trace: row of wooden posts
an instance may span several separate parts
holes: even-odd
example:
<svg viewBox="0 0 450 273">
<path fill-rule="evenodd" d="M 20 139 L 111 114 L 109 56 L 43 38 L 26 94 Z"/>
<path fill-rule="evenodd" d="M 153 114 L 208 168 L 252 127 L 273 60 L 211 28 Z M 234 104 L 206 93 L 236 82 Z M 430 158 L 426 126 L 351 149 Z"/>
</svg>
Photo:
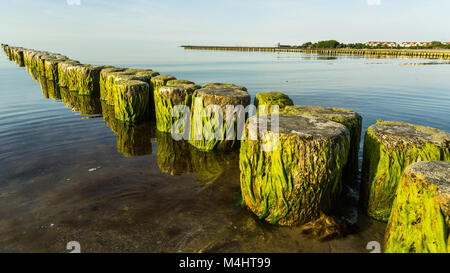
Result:
<svg viewBox="0 0 450 273">
<path fill-rule="evenodd" d="M 255 106 L 264 106 L 266 110 L 248 118 L 243 132 L 244 138 L 241 142 L 236 138 L 229 140 L 209 138 L 189 139 L 185 142 L 200 152 L 210 153 L 218 150 L 232 152 L 239 148 L 240 180 L 243 204 L 263 221 L 274 224 L 289 226 L 302 225 L 316 220 L 325 215 L 330 215 L 339 205 L 339 197 L 345 184 L 355 180 L 359 172 L 358 162 L 362 123 L 362 117 L 353 110 L 315 106 L 295 105 L 287 95 L 279 92 L 263 92 L 257 94 L 254 101 Z M 446 252 L 450 250 L 448 232 L 450 225 L 450 134 L 438 129 L 395 121 L 379 121 L 368 128 L 364 141 L 361 192 L 360 203 L 369 216 L 381 221 L 390 221 L 386 231 L 385 252 Z M 205 115 L 204 106 L 219 105 L 225 113 L 225 105 L 244 106 L 250 105 L 250 96 L 245 87 L 232 84 L 213 83 L 202 86 L 148 69 L 132 69 L 82 64 L 59 54 L 2 45 L 9 58 L 26 67 L 34 73 L 71 90 L 77 91 L 79 95 L 98 98 L 105 104 L 113 108 L 114 116 L 119 122 L 130 124 L 155 118 L 158 131 L 168 134 L 172 133 L 172 126 L 182 118 L 170 115 L 177 105 L 191 106 L 200 99 L 202 107 L 199 113 L 192 106 L 188 115 L 203 127 L 214 118 Z M 264 117 L 275 110 L 274 105 L 279 106 L 278 121 L 279 129 L 276 135 L 271 131 L 261 131 L 257 139 L 250 139 L 249 133 L 273 120 Z M 224 121 L 214 128 L 226 130 L 230 124 Z M 274 145 L 274 149 L 263 149 L 268 145 Z M 186 131 L 193 128 L 182 128 Z"/>
</svg>

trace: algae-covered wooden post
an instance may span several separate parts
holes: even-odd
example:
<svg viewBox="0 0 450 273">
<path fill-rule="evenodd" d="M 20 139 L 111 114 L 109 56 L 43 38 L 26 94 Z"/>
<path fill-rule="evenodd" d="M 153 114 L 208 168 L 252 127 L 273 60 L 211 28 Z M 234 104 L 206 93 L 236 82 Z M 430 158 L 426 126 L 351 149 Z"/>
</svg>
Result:
<svg viewBox="0 0 450 273">
<path fill-rule="evenodd" d="M 113 78 L 110 76 L 118 72 L 122 72 L 126 70 L 126 68 L 125 68 L 109 67 L 111 68 L 106 68 L 101 70 L 100 74 L 99 83 L 100 95 L 100 99 L 103 101 L 108 101 L 108 88 L 110 88 L 110 86 L 108 86 L 108 81 L 113 81 Z"/>
<path fill-rule="evenodd" d="M 450 253 L 450 239 L 449 235 L 450 225 L 450 162 L 438 161 L 424 161 L 412 164 L 406 168 L 398 186 L 397 196 L 394 202 L 385 235 L 385 252 L 394 253 Z"/>
<path fill-rule="evenodd" d="M 15 61 L 17 65 L 23 67 L 24 65 L 24 49 L 19 47 L 13 47 L 11 51 L 11 59 Z"/>
<path fill-rule="evenodd" d="M 108 105 L 114 105 L 115 93 L 115 86 L 116 82 L 119 82 L 125 80 L 131 80 L 130 76 L 131 77 L 132 77 L 136 74 L 135 73 L 127 71 L 127 68 L 123 71 L 107 72 L 106 77 L 104 84 L 104 87 L 105 93 L 104 93 L 100 95 L 102 100 L 106 101 Z M 101 82 L 100 85 L 102 84 Z"/>
<path fill-rule="evenodd" d="M 258 110 L 260 106 L 266 106 L 266 108 L 264 108 L 266 113 L 258 113 L 261 114 L 270 114 L 271 112 L 271 106 L 276 105 L 278 105 L 280 110 L 282 110 L 287 106 L 292 106 L 294 105 L 293 101 L 289 97 L 289 96 L 280 92 L 273 91 L 269 91 L 267 92 L 263 92 L 256 94 L 254 102 L 254 104 Z"/>
<path fill-rule="evenodd" d="M 228 116 L 227 112 L 231 107 L 235 109 L 237 107 L 242 110 L 250 104 L 250 97 L 246 90 L 226 87 L 222 88 L 209 87 L 196 90 L 193 95 L 191 110 L 191 126 L 189 143 L 201 151 L 211 151 L 216 149 L 225 150 L 233 148 L 237 143 L 237 139 L 240 134 L 237 124 L 239 123 L 238 119 L 234 112 Z M 244 120 L 246 116 L 240 115 Z M 231 133 L 232 127 L 234 131 Z"/>
<path fill-rule="evenodd" d="M 45 76 L 46 78 L 57 83 L 59 82 L 58 73 L 58 64 L 61 62 L 68 60 L 69 59 L 62 57 L 58 57 L 54 56 L 52 57 L 46 58 L 44 61 L 44 66 L 45 66 L 44 70 Z"/>
<path fill-rule="evenodd" d="M 172 111 L 175 106 L 180 105 L 191 107 L 192 99 L 192 95 L 194 91 L 201 87 L 190 81 L 180 80 L 169 80 L 166 86 L 158 87 L 154 92 L 154 96 L 155 110 L 157 129 L 162 132 L 166 132 L 171 133 L 173 125 L 181 118 L 181 116 L 175 117 L 172 116 Z"/>
<path fill-rule="evenodd" d="M 96 97 L 100 98 L 100 88 L 99 84 L 100 80 L 100 73 L 102 69 L 108 68 L 107 66 L 103 66 L 91 65 L 83 64 L 85 65 L 79 65 L 75 66 L 74 77 L 75 77 L 74 81 L 74 86 L 72 86 L 73 89 L 78 91 L 80 96 L 81 95 Z"/>
<path fill-rule="evenodd" d="M 126 80 L 135 80 L 144 82 L 151 85 L 151 78 L 160 74 L 155 71 L 148 69 L 133 69 L 111 68 L 107 68 L 100 73 L 100 96 L 101 100 L 106 101 L 106 103 L 110 105 L 114 105 L 115 89 L 115 83 Z M 150 98 L 149 104 L 152 105 L 153 98 Z M 153 108 L 153 106 L 150 107 Z"/>
<path fill-rule="evenodd" d="M 431 161 L 438 160 L 450 161 L 450 134 L 438 129 L 401 122 L 389 121 L 377 121 L 379 122 L 369 127 L 366 133 L 364 142 L 363 161 L 362 183 L 361 188 L 361 199 L 362 204 L 367 210 L 368 215 L 380 221 L 387 221 L 391 212 L 391 207 L 396 195 L 398 183 L 406 167 L 411 164 L 420 161 Z"/>
<path fill-rule="evenodd" d="M 171 80 L 176 80 L 176 77 L 175 77 L 171 75 L 163 74 L 162 74 L 152 77 L 150 84 L 150 103 L 151 105 L 155 105 L 154 97 L 154 93 L 158 91 L 160 87 L 167 85 L 167 83 Z M 154 108 L 151 108 L 154 110 L 150 113 L 152 117 L 153 116 L 155 115 Z"/>
<path fill-rule="evenodd" d="M 82 65 L 77 61 L 73 60 L 68 60 L 58 63 L 58 76 L 59 84 L 60 86 L 68 88 L 70 90 L 76 90 L 76 72 L 77 66 L 78 66 Z"/>
<path fill-rule="evenodd" d="M 245 138 L 241 143 L 239 162 L 241 175 L 241 188 L 243 201 L 247 207 L 263 221 L 284 226 L 289 226 L 303 224 L 316 219 L 324 213 L 331 211 L 342 190 L 342 171 L 347 161 L 350 144 L 350 136 L 346 127 L 341 124 L 325 119 L 308 115 L 279 113 L 279 132 L 275 132 L 271 129 L 260 133 L 256 140 L 250 138 L 266 123 L 267 128 L 272 128 L 272 120 L 263 115 L 251 117 L 246 125 Z M 272 149 L 268 149 L 264 145 L 272 145 Z"/>
<path fill-rule="evenodd" d="M 362 125 L 362 118 L 359 114 L 352 110 L 339 108 L 330 107 L 314 106 L 297 105 L 295 106 L 288 106 L 281 110 L 290 113 L 297 113 L 311 115 L 323 118 L 343 124 L 349 131 L 350 135 L 350 150 L 347 164 L 344 168 L 344 181 L 351 180 L 353 182 L 359 171 L 359 155 L 361 135 Z"/>
</svg>

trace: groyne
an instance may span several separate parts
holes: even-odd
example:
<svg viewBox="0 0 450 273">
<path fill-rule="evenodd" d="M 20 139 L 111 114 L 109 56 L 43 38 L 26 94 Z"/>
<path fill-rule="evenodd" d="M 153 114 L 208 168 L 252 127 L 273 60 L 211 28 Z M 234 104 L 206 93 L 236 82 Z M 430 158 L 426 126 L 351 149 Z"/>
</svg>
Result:
<svg viewBox="0 0 450 273">
<path fill-rule="evenodd" d="M 319 54 L 336 55 L 340 54 L 365 56 L 370 57 L 381 57 L 385 56 L 418 58 L 437 59 L 450 59 L 450 50 L 428 50 L 396 49 L 353 49 L 349 48 L 335 49 L 309 49 L 295 48 L 273 47 L 256 47 L 234 46 L 206 46 L 184 45 L 182 47 L 187 50 L 212 50 L 235 51 L 260 52 L 297 52 L 309 54 Z"/>
<path fill-rule="evenodd" d="M 262 221 L 287 226 L 315 223 L 313 228 L 324 229 L 314 234 L 326 234 L 337 227 L 326 226 L 338 222 L 328 217 L 339 205 L 339 199 L 345 181 L 355 178 L 359 172 L 358 157 L 362 118 L 359 114 L 351 110 L 316 106 L 295 105 L 287 95 L 276 91 L 257 93 L 256 105 L 274 111 L 279 108 L 278 131 L 273 131 L 272 122 L 260 107 L 252 117 L 245 115 L 244 140 L 235 138 L 230 141 L 220 141 L 202 134 L 200 139 L 193 141 L 187 139 L 176 141 L 171 136 L 172 124 L 179 122 L 169 114 L 174 107 L 181 105 L 191 109 L 185 114 L 205 128 L 213 119 L 211 115 L 205 115 L 204 107 L 215 105 L 222 109 L 226 106 L 248 106 L 251 100 L 246 87 L 232 84 L 211 83 L 200 86 L 190 81 L 177 79 L 173 76 L 159 73 L 151 69 L 135 69 L 83 64 L 60 54 L 9 46 L 1 44 L 9 59 L 26 68 L 35 80 L 40 82 L 44 97 L 61 100 L 71 108 L 84 114 L 102 116 L 116 134 L 118 151 L 127 156 L 138 156 L 152 153 L 152 146 L 149 139 L 157 134 L 158 165 L 163 172 L 169 175 L 176 175 L 184 171 L 195 173 L 206 180 L 213 181 L 232 161 L 232 157 L 239 155 L 240 181 L 243 204 Z M 361 203 L 371 217 L 384 221 L 390 220 L 387 232 L 387 251 L 402 252 L 449 252 L 450 238 L 445 237 L 450 226 L 448 163 L 428 174 L 427 170 L 437 163 L 429 163 L 407 167 L 421 161 L 450 162 L 450 134 L 441 130 L 402 122 L 388 121 L 379 121 L 367 129 L 364 143 Z M 235 120 L 214 124 L 215 133 L 225 134 Z M 418 236 L 402 237 L 406 233 L 417 232 L 415 226 L 422 218 L 428 222 L 421 222 L 426 229 Z M 422 244 L 425 237 L 439 239 L 439 248 L 433 248 L 436 244 L 431 241 L 421 248 L 408 246 Z M 424 216 L 414 220 L 413 226 L 407 216 L 411 211 Z M 248 137 L 262 127 L 271 130 L 261 131 L 255 140 Z M 225 150 L 233 155 L 229 159 L 226 153 L 213 155 L 217 150 Z M 415 173 L 426 174 L 425 180 L 417 180 Z M 418 195 L 414 191 L 418 186 L 427 189 Z M 149 121 L 157 123 L 158 131 L 154 132 Z M 438 225 L 428 224 L 438 216 Z M 191 134 L 197 133 L 192 128 L 185 127 Z M 433 177 L 444 177 L 435 183 Z M 201 108 L 193 107 L 196 100 Z"/>
</svg>

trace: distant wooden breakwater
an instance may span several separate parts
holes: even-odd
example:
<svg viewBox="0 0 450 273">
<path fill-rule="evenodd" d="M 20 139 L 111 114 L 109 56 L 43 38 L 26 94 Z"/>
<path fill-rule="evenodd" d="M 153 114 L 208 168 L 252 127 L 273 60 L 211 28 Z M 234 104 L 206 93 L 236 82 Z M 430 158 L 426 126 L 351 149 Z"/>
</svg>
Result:
<svg viewBox="0 0 450 273">
<path fill-rule="evenodd" d="M 298 52 L 310 54 L 322 54 L 335 55 L 340 54 L 355 55 L 375 57 L 389 56 L 396 57 L 409 57 L 418 58 L 441 59 L 450 59 L 450 50 L 422 50 L 400 49 L 350 49 L 346 48 L 340 49 L 308 49 L 294 48 L 272 47 L 262 47 L 228 46 L 201 46 L 183 45 L 182 47 L 187 50 L 212 50 L 235 51 L 260 52 Z"/>
<path fill-rule="evenodd" d="M 253 104 L 259 107 L 256 115 L 249 117 L 245 115 L 244 139 L 224 139 L 209 138 L 202 134 L 200 139 L 190 138 L 185 141 L 172 141 L 171 127 L 181 119 L 171 114 L 176 105 L 190 107 L 190 112 L 184 112 L 194 123 L 198 122 L 203 129 L 209 124 L 215 131 L 226 132 L 236 121 L 231 118 L 231 124 L 227 124 L 227 120 L 210 125 L 213 117 L 205 114 L 204 108 L 199 111 L 193 106 L 198 100 L 202 107 L 211 105 L 217 106 L 226 112 L 225 106 L 250 106 L 250 96 L 245 87 L 233 84 L 211 83 L 200 86 L 190 81 L 177 79 L 170 75 L 163 75 L 150 69 L 133 69 L 108 66 L 83 64 L 60 54 L 1 45 L 10 60 L 27 69 L 47 85 L 47 97 L 58 93 L 50 88 L 57 86 L 72 91 L 65 94 L 66 100 L 83 107 L 83 98 L 95 98 L 101 101 L 102 114 L 116 129 L 122 152 L 131 156 L 140 154 L 134 149 L 128 149 L 128 143 L 137 140 L 132 134 L 140 134 L 139 142 L 145 142 L 145 134 L 151 134 L 146 128 L 132 127 L 138 122 L 156 119 L 158 134 L 164 134 L 158 141 L 158 164 L 165 173 L 172 175 L 179 173 L 179 157 L 189 159 L 189 164 L 182 164 L 183 168 L 200 173 L 220 173 L 221 166 L 228 163 L 226 159 L 212 161 L 211 152 L 219 150 L 239 154 L 240 182 L 243 204 L 262 221 L 283 226 L 303 225 L 302 230 L 324 239 L 342 235 L 344 225 L 340 220 L 329 216 L 339 205 L 340 195 L 345 184 L 355 180 L 359 172 L 358 158 L 361 135 L 362 117 L 352 110 L 317 106 L 294 105 L 293 101 L 285 94 L 273 91 L 257 93 Z M 450 134 L 441 130 L 397 121 L 379 121 L 367 129 L 364 140 L 361 192 L 360 196 L 361 204 L 369 216 L 381 221 L 389 221 L 386 233 L 385 252 L 450 252 Z M 275 112 L 279 106 L 278 131 L 272 129 L 272 119 L 265 119 L 267 113 Z M 270 128 L 270 130 L 260 130 L 257 139 L 249 138 L 257 128 Z M 196 166 L 205 159 L 214 163 L 212 167 Z M 184 128 L 190 136 L 197 131 L 190 127 Z M 273 145 L 274 149 L 264 149 L 268 145 Z M 84 111 L 89 112 L 88 106 Z"/>
</svg>

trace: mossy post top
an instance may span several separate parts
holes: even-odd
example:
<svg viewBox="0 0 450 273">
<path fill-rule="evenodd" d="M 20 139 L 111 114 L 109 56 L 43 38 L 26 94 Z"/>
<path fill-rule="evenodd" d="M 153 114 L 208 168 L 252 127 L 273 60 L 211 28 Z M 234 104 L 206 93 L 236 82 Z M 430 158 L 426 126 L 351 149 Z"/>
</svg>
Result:
<svg viewBox="0 0 450 273">
<path fill-rule="evenodd" d="M 116 82 L 116 84 L 117 88 L 121 89 L 126 90 L 126 94 L 129 98 L 134 97 L 139 94 L 136 93 L 141 91 L 144 90 L 150 86 L 146 83 L 142 81 L 137 80 L 123 79 L 125 80 L 120 80 Z"/>
<path fill-rule="evenodd" d="M 203 102 L 205 106 L 212 105 L 218 105 L 223 108 L 229 105 L 243 105 L 244 107 L 250 104 L 250 95 L 245 91 L 240 89 L 232 88 L 217 88 L 209 87 L 207 88 L 203 88 L 196 90 L 195 95 L 203 98 Z"/>
<path fill-rule="evenodd" d="M 278 105 L 281 107 L 288 106 L 292 106 L 294 105 L 293 101 L 289 97 L 289 96 L 283 93 L 275 91 L 266 91 L 268 92 L 263 92 L 256 94 L 255 100 L 254 103 L 257 108 L 260 105 Z"/>
<path fill-rule="evenodd" d="M 327 107 L 318 106 L 300 105 L 296 105 L 294 106 L 288 106 L 285 110 L 286 112 L 299 113 L 303 114 L 316 116 L 331 120 L 333 121 L 342 123 L 346 121 L 357 120 L 363 119 L 356 111 L 341 108 Z"/>
<path fill-rule="evenodd" d="M 164 86 L 160 87 L 158 91 L 157 91 L 160 96 L 167 99 L 171 99 L 173 105 L 176 105 L 184 102 L 186 96 L 192 95 L 195 90 L 195 85 L 178 86 L 174 85 L 166 85 L 168 86 Z"/>
<path fill-rule="evenodd" d="M 422 161 L 409 165 L 405 170 L 404 176 L 414 177 L 418 177 L 422 182 L 427 184 L 430 186 L 432 185 L 436 187 L 436 191 L 435 196 L 440 204 L 443 212 L 446 216 L 450 216 L 450 162 L 442 161 Z M 415 183 L 415 181 L 405 180 L 406 183 Z"/>
<path fill-rule="evenodd" d="M 143 68 L 128 68 L 125 70 L 131 73 L 137 73 L 141 72 L 145 73 L 149 73 L 156 72 L 151 69 Z"/>
<path fill-rule="evenodd" d="M 281 113 L 278 115 L 279 119 L 279 131 L 280 135 L 289 135 L 296 136 L 302 139 L 310 140 L 326 138 L 328 139 L 339 138 L 343 135 L 349 135 L 347 128 L 342 124 L 318 117 L 300 114 L 295 114 Z M 255 116 L 251 117 L 247 127 L 248 130 L 257 130 L 260 126 L 260 122 L 264 125 L 267 121 L 267 128 L 271 127 L 272 120 L 267 116 L 267 119 L 262 118 L 264 115 L 259 118 Z M 253 127 L 257 125 L 257 128 Z"/>
<path fill-rule="evenodd" d="M 89 72 L 90 71 L 101 72 L 101 70 L 108 68 L 113 68 L 109 66 L 98 65 L 82 64 L 81 64 L 77 66 L 77 68 L 83 71 Z"/>
<path fill-rule="evenodd" d="M 153 79 L 157 81 L 161 81 L 165 83 L 166 83 L 171 80 L 176 80 L 176 77 L 175 77 L 171 75 L 165 74 L 160 74 L 162 75 L 158 75 L 153 78 Z"/>
<path fill-rule="evenodd" d="M 244 91 L 248 91 L 246 90 L 248 89 L 243 86 L 236 85 L 234 84 L 216 83 L 208 83 L 204 85 L 203 84 L 203 88 L 230 88 L 239 89 Z"/>
<path fill-rule="evenodd" d="M 149 83 L 151 78 L 158 76 L 159 74 L 158 72 L 148 69 L 128 69 L 116 68 L 112 67 L 110 68 L 105 70 L 104 74 L 104 77 L 111 77 L 115 79 L 116 80 L 137 80 L 144 81 Z"/>
<path fill-rule="evenodd" d="M 442 130 L 429 127 L 416 125 L 404 122 L 390 121 L 378 121 L 377 123 L 370 126 L 369 129 L 379 140 L 382 140 L 383 144 L 388 147 L 397 147 L 400 145 L 413 145 L 417 147 L 421 147 L 426 144 L 433 144 L 442 147 L 450 148 L 450 134 Z"/>
<path fill-rule="evenodd" d="M 192 88 L 196 90 L 201 88 L 201 86 L 195 84 L 194 82 L 186 80 L 182 80 L 176 79 L 178 80 L 171 80 L 167 81 L 166 85 L 168 86 L 172 86 L 185 87 Z"/>
<path fill-rule="evenodd" d="M 63 68 L 67 68 L 72 67 L 79 66 L 81 65 L 80 62 L 74 60 L 68 59 L 69 60 L 65 60 L 59 63 L 58 64 L 59 67 Z"/>
<path fill-rule="evenodd" d="M 46 63 L 53 64 L 57 64 L 64 61 L 69 60 L 68 58 L 59 57 L 55 57 L 54 56 L 46 58 L 45 59 L 45 63 L 48 64 Z"/>
<path fill-rule="evenodd" d="M 108 68 L 106 68 L 101 71 L 101 75 L 104 77 L 109 76 L 107 75 L 111 73 L 122 72 L 126 70 L 126 68 L 110 67 Z"/>
<path fill-rule="evenodd" d="M 131 73 L 131 75 L 125 76 L 132 80 L 137 80 L 145 82 L 150 84 L 152 78 L 155 76 L 159 75 L 159 73 L 157 72 L 152 71 L 150 72 L 144 72 L 143 71 L 139 72 Z M 127 72 L 126 70 L 125 72 Z"/>
<path fill-rule="evenodd" d="M 130 72 L 135 73 L 136 76 L 151 77 L 155 77 L 160 75 L 160 73 L 159 72 L 148 69 L 127 69 L 126 71 Z"/>
</svg>

